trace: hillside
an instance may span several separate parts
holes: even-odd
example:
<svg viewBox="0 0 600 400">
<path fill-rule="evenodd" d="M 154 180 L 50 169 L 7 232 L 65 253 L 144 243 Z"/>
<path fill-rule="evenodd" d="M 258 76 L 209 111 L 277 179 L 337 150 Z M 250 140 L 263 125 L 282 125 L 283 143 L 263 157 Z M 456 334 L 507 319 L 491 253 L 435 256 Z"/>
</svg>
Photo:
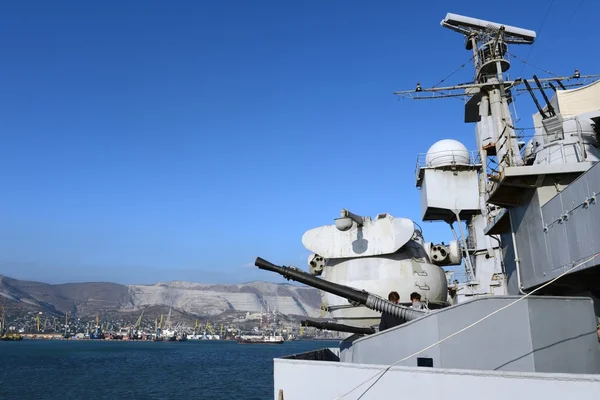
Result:
<svg viewBox="0 0 600 400">
<path fill-rule="evenodd" d="M 317 290 L 309 287 L 256 281 L 243 284 L 227 285 L 184 282 L 169 282 L 150 285 L 124 285 L 104 282 L 84 283 L 52 284 L 19 280 L 0 275 L 0 304 L 5 303 L 8 310 L 21 311 L 41 311 L 53 314 L 63 314 L 67 312 L 80 317 L 108 312 L 113 313 L 131 313 L 144 309 L 170 307 L 179 312 L 195 316 L 214 316 L 227 312 L 258 312 L 268 307 L 283 314 L 316 317 L 320 315 L 320 296 Z"/>
</svg>

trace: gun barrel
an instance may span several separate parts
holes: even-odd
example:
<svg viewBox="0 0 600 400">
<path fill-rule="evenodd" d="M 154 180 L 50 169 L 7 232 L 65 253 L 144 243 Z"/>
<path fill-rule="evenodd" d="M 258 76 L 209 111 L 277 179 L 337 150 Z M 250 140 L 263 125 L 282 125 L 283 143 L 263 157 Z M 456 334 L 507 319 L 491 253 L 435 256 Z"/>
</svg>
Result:
<svg viewBox="0 0 600 400">
<path fill-rule="evenodd" d="M 384 299 L 377 295 L 362 291 L 343 285 L 317 278 L 296 268 L 284 266 L 278 266 L 257 256 L 255 264 L 258 268 L 278 273 L 287 279 L 296 281 L 321 290 L 347 299 L 353 302 L 364 305 L 369 308 L 376 311 L 388 313 L 407 320 L 415 319 L 425 315 L 425 311 L 414 309 L 397 304 Z"/>
<path fill-rule="evenodd" d="M 330 330 L 334 331 L 351 333 L 356 334 L 375 334 L 375 328 L 357 327 L 329 322 L 322 322 L 310 320 L 305 320 L 300 322 L 302 325 L 307 326 L 314 327 L 321 330 Z"/>
<path fill-rule="evenodd" d="M 298 282 L 303 283 L 307 285 L 339 296 L 358 303 L 366 305 L 368 299 L 369 293 L 357 290 L 347 286 L 341 285 L 318 278 L 314 277 L 307 273 L 291 267 L 282 266 L 278 266 L 269 262 L 259 257 L 257 257 L 255 264 L 258 268 L 278 273 L 287 279 L 291 279 Z"/>
</svg>

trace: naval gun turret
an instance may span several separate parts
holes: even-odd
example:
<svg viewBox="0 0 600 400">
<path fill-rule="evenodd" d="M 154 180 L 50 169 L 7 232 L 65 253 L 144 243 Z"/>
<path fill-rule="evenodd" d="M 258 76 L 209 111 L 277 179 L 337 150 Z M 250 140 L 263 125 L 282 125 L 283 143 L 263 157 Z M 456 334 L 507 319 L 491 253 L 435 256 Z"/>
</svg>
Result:
<svg viewBox="0 0 600 400">
<path fill-rule="evenodd" d="M 388 301 L 375 294 L 331 282 L 315 277 L 310 274 L 293 267 L 283 266 L 278 266 L 257 256 L 255 264 L 258 268 L 278 273 L 289 280 L 293 280 L 346 299 L 355 306 L 364 305 L 372 310 L 389 313 L 405 320 L 412 320 L 420 317 L 426 314 L 424 310 L 411 308 Z"/>
<path fill-rule="evenodd" d="M 355 327 L 372 327 L 379 324 L 382 309 L 368 301 L 370 294 L 381 300 L 386 299 L 391 291 L 396 291 L 400 296 L 400 305 L 409 306 L 411 293 L 416 292 L 420 294 L 422 302 L 430 309 L 440 308 L 448 305 L 448 284 L 443 266 L 460 264 L 463 260 L 460 246 L 455 242 L 436 244 L 425 242 L 421 231 L 411 219 L 395 218 L 389 214 L 380 214 L 373 218 L 360 216 L 344 209 L 332 225 L 321 226 L 307 231 L 301 239 L 305 247 L 313 253 L 308 258 L 310 275 L 296 269 L 270 270 L 320 289 L 322 301 L 321 308 L 327 311 L 337 323 Z M 305 280 L 312 275 L 322 277 Z M 330 283 L 337 284 L 335 291 Z"/>
</svg>

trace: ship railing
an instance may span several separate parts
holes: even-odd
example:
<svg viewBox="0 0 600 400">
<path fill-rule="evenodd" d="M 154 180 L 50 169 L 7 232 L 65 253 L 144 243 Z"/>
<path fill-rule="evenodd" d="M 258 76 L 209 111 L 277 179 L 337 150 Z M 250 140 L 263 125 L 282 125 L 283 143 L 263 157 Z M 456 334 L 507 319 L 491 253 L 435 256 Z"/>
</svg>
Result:
<svg viewBox="0 0 600 400">
<path fill-rule="evenodd" d="M 545 148 L 549 150 L 545 157 L 540 159 L 536 159 L 536 164 L 542 164 L 546 165 L 555 163 L 556 158 L 557 154 L 559 159 L 564 163 L 568 162 L 566 161 L 565 143 L 557 143 L 555 144 L 551 144 Z M 573 146 L 576 144 L 570 144 L 566 146 Z"/>
<path fill-rule="evenodd" d="M 481 158 L 478 151 L 450 150 L 443 150 L 445 151 L 421 153 L 417 155 L 415 174 L 417 185 L 421 183 L 425 169 L 455 170 L 458 169 L 478 169 L 481 165 Z M 468 152 L 468 156 L 464 154 Z"/>
<path fill-rule="evenodd" d="M 557 141 L 545 146 L 546 153 L 543 158 L 536 157 L 536 154 L 529 155 L 521 150 L 521 155 L 526 165 L 529 165 L 526 159 L 534 160 L 535 165 L 568 164 L 573 163 L 584 162 L 586 159 L 584 144 L 580 141 L 565 143 L 562 141 Z M 488 194 L 493 193 L 501 183 L 501 173 L 507 162 L 501 162 L 507 158 L 507 153 L 502 160 L 498 160 L 497 157 L 488 157 L 486 168 L 486 185 L 485 189 Z M 570 136 L 581 135 L 578 131 Z M 569 132 L 564 131 L 565 135 Z"/>
<path fill-rule="evenodd" d="M 544 165 L 561 163 L 584 162 L 587 158 L 586 153 L 584 136 L 586 135 L 577 116 L 573 117 L 564 118 L 563 122 L 574 120 L 576 124 L 576 128 L 562 131 L 563 137 L 552 141 L 545 146 L 545 149 L 553 148 L 546 154 L 544 158 L 536 159 L 536 164 L 544 164 Z M 522 159 L 527 163 L 527 159 L 535 158 L 535 154 L 527 153 L 528 147 L 523 132 L 510 135 L 511 130 L 505 128 L 497 140 L 498 145 L 498 152 L 504 155 L 502 159 L 497 160 L 497 164 L 503 166 L 511 164 L 511 160 L 506 160 L 509 158 L 510 146 L 509 139 L 516 139 L 523 144 L 519 152 Z M 536 133 L 528 138 L 533 139 L 537 136 L 541 142 L 546 134 L 546 132 L 543 126 L 535 127 Z M 567 137 L 575 137 L 577 141 L 567 140 Z M 559 158 L 555 157 L 559 152 Z M 537 131 L 541 128 L 541 132 Z"/>
<path fill-rule="evenodd" d="M 565 143 L 557 141 L 546 146 L 545 149 L 548 150 L 547 154 L 542 158 L 535 160 L 535 164 L 541 164 L 545 165 L 562 163 L 563 164 L 581 162 L 586 161 L 586 157 L 584 145 L 581 141 Z M 576 134 L 571 134 L 571 136 L 578 135 Z"/>
<path fill-rule="evenodd" d="M 464 284 L 470 280 L 470 276 L 464 264 L 461 265 L 451 270 L 446 270 L 447 282 L 448 286 L 452 287 L 458 284 Z"/>
</svg>

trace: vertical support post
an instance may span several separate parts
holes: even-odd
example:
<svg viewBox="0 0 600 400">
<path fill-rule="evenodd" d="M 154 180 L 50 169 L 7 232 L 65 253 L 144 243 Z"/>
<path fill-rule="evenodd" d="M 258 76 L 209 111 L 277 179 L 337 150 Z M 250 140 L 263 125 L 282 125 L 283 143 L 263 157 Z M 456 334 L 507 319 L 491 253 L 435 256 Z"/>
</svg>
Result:
<svg viewBox="0 0 600 400">
<path fill-rule="evenodd" d="M 460 235 L 460 239 L 457 235 L 455 230 L 453 226 L 453 222 L 449 224 L 455 238 L 458 241 L 462 244 L 463 250 L 465 254 L 465 262 L 468 272 L 470 276 L 470 281 L 475 281 L 476 277 L 474 269 L 472 265 L 467 245 L 459 214 L 458 210 L 452 210 L 455 214 L 459 227 Z"/>
<path fill-rule="evenodd" d="M 515 132 L 512 126 L 512 119 L 511 117 L 505 90 L 501 62 L 497 60 L 496 64 L 498 85 L 498 90 L 493 90 L 493 92 L 497 92 L 496 115 L 492 116 L 497 119 L 496 124 L 499 133 L 502 133 L 507 136 L 505 143 L 507 144 L 506 148 L 502 151 L 502 155 L 507 154 L 507 164 L 510 166 L 522 166 L 523 162 L 521 157 Z M 499 152 L 498 153 L 500 162 L 502 159 Z"/>
<path fill-rule="evenodd" d="M 473 34 L 467 39 L 470 40 L 473 54 L 473 60 L 475 68 L 474 67 L 475 75 L 475 80 L 479 72 L 479 59 L 477 47 L 477 42 L 476 35 Z"/>
<path fill-rule="evenodd" d="M 513 210 L 509 209 L 509 218 L 511 230 L 511 235 L 513 247 L 514 255 L 515 266 L 517 278 L 517 282 L 519 293 L 524 294 L 522 295 L 528 294 L 524 291 L 523 291 L 520 271 L 521 267 L 516 238 L 515 230 L 514 228 L 512 211 Z"/>
<path fill-rule="evenodd" d="M 583 140 L 582 133 L 582 129 L 581 124 L 578 117 L 575 117 L 575 120 L 577 128 L 577 133 L 580 146 L 581 156 L 580 162 L 583 162 L 587 160 L 587 154 Z"/>
</svg>

